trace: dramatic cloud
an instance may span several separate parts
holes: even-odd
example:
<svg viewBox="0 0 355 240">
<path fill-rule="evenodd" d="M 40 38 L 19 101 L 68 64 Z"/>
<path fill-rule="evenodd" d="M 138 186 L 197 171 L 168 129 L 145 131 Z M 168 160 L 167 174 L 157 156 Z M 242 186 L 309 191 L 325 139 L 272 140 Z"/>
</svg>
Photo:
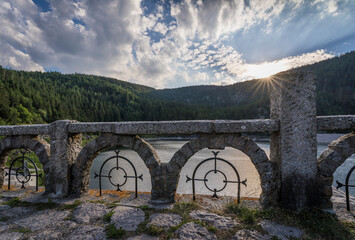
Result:
<svg viewBox="0 0 355 240">
<path fill-rule="evenodd" d="M 337 54 L 355 49 L 355 5 L 354 1 L 318 0 L 311 1 L 295 0 L 261 0 L 257 1 L 203 0 L 162 1 L 144 0 L 109 0 L 105 1 L 85 0 L 54 0 L 42 1 L 20 0 L 5 0 L 0 2 L 0 65 L 11 68 L 35 71 L 56 70 L 65 73 L 77 72 L 109 76 L 128 81 L 147 85 L 159 88 L 201 84 L 228 84 L 253 78 L 262 77 L 295 67 L 312 63 L 332 57 Z"/>
</svg>

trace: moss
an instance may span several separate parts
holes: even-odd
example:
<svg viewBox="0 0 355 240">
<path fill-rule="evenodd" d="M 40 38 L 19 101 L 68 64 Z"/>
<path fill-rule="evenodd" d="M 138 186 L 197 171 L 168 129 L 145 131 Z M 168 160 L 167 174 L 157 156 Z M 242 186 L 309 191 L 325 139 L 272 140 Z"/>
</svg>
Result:
<svg viewBox="0 0 355 240">
<path fill-rule="evenodd" d="M 339 221 L 336 216 L 318 209 L 311 209 L 299 212 L 297 212 L 290 210 L 277 208 L 263 209 L 250 209 L 244 206 L 235 204 L 227 204 L 225 210 L 226 213 L 233 214 L 237 216 L 246 227 L 250 228 L 255 227 L 257 222 L 262 219 L 269 220 L 280 224 L 298 227 L 304 231 L 305 233 L 304 239 L 324 239 L 331 240 L 344 239 L 342 240 L 351 239 L 355 239 L 355 223 L 348 223 Z"/>
<path fill-rule="evenodd" d="M 257 220 L 260 216 L 260 210 L 256 209 L 250 209 L 240 204 L 230 203 L 231 204 L 227 204 L 224 211 L 227 213 L 230 213 L 235 215 L 239 218 L 242 223 L 251 225 L 255 224 Z"/>
<path fill-rule="evenodd" d="M 111 220 L 111 218 L 114 213 L 113 211 L 110 212 L 104 215 L 103 219 L 104 221 L 109 223 Z"/>
<path fill-rule="evenodd" d="M 0 217 L 0 222 L 6 222 L 11 218 L 7 217 L 3 216 L 5 217 Z"/>
<path fill-rule="evenodd" d="M 174 204 L 173 208 L 173 212 L 180 214 L 184 221 L 185 220 L 190 219 L 189 215 L 188 215 L 191 211 L 200 209 L 201 208 L 198 204 L 194 202 L 188 202 L 190 203 L 181 202 L 183 203 L 178 203 Z"/>
<path fill-rule="evenodd" d="M 33 232 L 28 228 L 20 227 L 22 228 L 17 228 L 12 231 L 17 232 L 25 234 Z"/>
<path fill-rule="evenodd" d="M 146 230 L 146 234 L 147 233 L 150 235 L 154 236 L 158 236 L 164 232 L 164 229 L 160 227 L 154 225 L 150 225 Z"/>
<path fill-rule="evenodd" d="M 36 207 L 36 210 L 40 210 L 38 211 L 49 209 L 53 209 L 59 206 L 58 204 L 54 202 L 50 199 L 49 198 L 48 202 L 40 203 L 42 202 L 36 203 L 35 203 L 32 205 Z"/>
<path fill-rule="evenodd" d="M 107 225 L 105 229 L 107 238 L 112 239 L 119 239 L 123 238 L 126 234 L 126 231 L 121 228 L 120 229 L 116 229 L 114 225 L 112 224 L 108 224 L 110 225 Z"/>
<path fill-rule="evenodd" d="M 64 211 L 65 210 L 69 210 L 74 209 L 80 205 L 81 204 L 83 203 L 79 200 L 75 200 L 74 203 L 70 204 L 66 204 L 61 206 L 60 209 L 60 210 Z"/>
</svg>

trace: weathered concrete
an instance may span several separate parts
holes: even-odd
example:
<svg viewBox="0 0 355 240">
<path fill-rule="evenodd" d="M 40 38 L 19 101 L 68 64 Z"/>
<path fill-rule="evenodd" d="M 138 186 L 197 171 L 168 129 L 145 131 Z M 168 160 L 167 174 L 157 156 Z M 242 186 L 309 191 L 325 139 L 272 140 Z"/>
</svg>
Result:
<svg viewBox="0 0 355 240">
<path fill-rule="evenodd" d="M 195 223 L 191 222 L 184 224 L 177 232 L 178 236 L 180 240 L 188 240 L 192 239 L 201 240 L 215 240 L 217 239 L 215 235 L 213 233 L 207 232 L 209 231 L 205 228 Z"/>
<path fill-rule="evenodd" d="M 217 149 L 223 149 L 226 147 L 232 147 L 241 151 L 247 155 L 255 166 L 260 176 L 262 191 L 260 198 L 261 203 L 265 206 L 269 206 L 275 204 L 277 196 L 277 188 L 278 180 L 274 171 L 274 166 L 272 162 L 270 162 L 264 151 L 252 140 L 239 134 L 205 134 L 207 135 L 202 135 L 198 138 L 187 143 L 177 152 L 175 153 L 170 162 L 166 165 L 167 177 L 166 183 L 167 197 L 173 198 L 176 190 L 180 172 L 183 167 L 189 159 L 196 153 L 204 148 Z"/>
<path fill-rule="evenodd" d="M 135 231 L 140 223 L 144 221 L 145 219 L 145 215 L 143 211 L 141 209 L 137 208 L 121 206 L 117 206 L 113 211 L 114 213 L 111 218 L 111 224 L 112 222 L 117 229 L 118 229 L 122 228 L 123 230 L 130 231 Z"/>
<path fill-rule="evenodd" d="M 237 225 L 238 222 L 230 217 L 221 216 L 214 213 L 209 212 L 205 210 L 196 210 L 189 213 L 190 217 L 196 220 L 200 220 L 206 222 L 210 224 L 214 227 L 220 229 L 230 229 Z"/>
<path fill-rule="evenodd" d="M 108 213 L 109 211 L 107 207 L 105 205 L 101 204 L 87 203 L 83 203 L 74 210 L 73 215 L 73 220 L 77 222 L 78 223 L 94 223 L 99 220 L 102 220 L 104 215 Z"/>
<path fill-rule="evenodd" d="M 271 240 L 271 237 L 268 235 L 263 235 L 255 230 L 253 231 L 247 229 L 243 229 L 238 231 L 237 231 L 235 235 L 232 238 L 232 240 L 267 240 Z"/>
<path fill-rule="evenodd" d="M 260 222 L 261 227 L 267 232 L 270 237 L 275 236 L 279 239 L 283 240 L 287 240 L 291 238 L 291 237 L 294 238 L 298 239 L 299 238 L 304 234 L 302 230 L 298 228 L 287 226 L 275 223 L 270 221 L 265 220 Z"/>
<path fill-rule="evenodd" d="M 126 135 L 149 134 L 185 134 L 208 133 L 228 133 L 251 132 L 267 132 L 276 131 L 280 128 L 277 120 L 263 119 L 258 119 L 256 120 L 238 120 L 234 121 L 230 120 L 213 120 L 177 121 L 142 122 L 123 122 L 101 123 L 71 123 L 69 127 L 69 132 L 73 133 L 90 132 L 100 132 Z"/>
<path fill-rule="evenodd" d="M 68 215 L 71 212 L 67 211 L 60 211 L 60 212 L 52 210 L 44 210 L 46 211 L 41 211 L 17 221 L 16 224 L 24 228 L 28 228 L 32 231 L 34 231 L 42 229 L 57 222 L 64 220 Z"/>
<path fill-rule="evenodd" d="M 316 94 L 315 74 L 309 72 L 295 71 L 289 71 L 275 75 L 270 79 L 272 88 L 270 95 L 270 112 L 271 118 L 279 120 L 280 124 L 280 130 L 271 134 L 270 155 L 271 161 L 278 165 L 278 170 L 281 174 L 280 203 L 285 207 L 295 209 L 301 209 L 318 205 L 319 197 L 316 181 L 317 179 L 316 151 L 317 149 L 316 134 L 317 129 L 316 124 L 316 104 L 315 100 Z"/>
<path fill-rule="evenodd" d="M 176 214 L 172 214 L 156 213 L 157 214 L 152 214 L 150 217 L 149 222 L 147 226 L 149 227 L 151 225 L 157 226 L 166 229 L 164 230 L 168 230 L 171 227 L 179 225 L 182 219 L 180 215 Z"/>
<path fill-rule="evenodd" d="M 5 167 L 8 155 L 12 150 L 17 149 L 28 149 L 34 152 L 38 156 L 39 160 L 43 166 L 43 169 L 45 174 L 45 178 L 44 183 L 45 181 L 46 190 L 50 188 L 51 182 L 50 178 L 47 178 L 51 164 L 49 160 L 50 152 L 50 147 L 48 143 L 44 140 L 37 136 L 23 135 L 21 136 L 10 136 L 0 140 L 0 187 L 4 184 L 3 180 L 4 180 Z"/>
<path fill-rule="evenodd" d="M 337 116 L 318 116 L 317 119 L 317 129 L 318 131 L 335 130 L 351 130 L 355 129 L 355 115 L 339 115 Z"/>
<path fill-rule="evenodd" d="M 51 124 L 50 128 L 51 148 L 51 158 L 56 160 L 51 162 L 49 175 L 51 179 L 51 184 L 48 190 L 46 187 L 46 191 L 52 193 L 53 197 L 60 197 L 69 195 L 70 189 L 71 173 L 70 169 L 77 157 L 77 156 L 81 149 L 81 141 L 82 139 L 81 134 L 69 134 L 69 123 L 74 122 L 67 120 L 60 120 L 62 121 L 57 121 Z"/>
<path fill-rule="evenodd" d="M 352 133 L 345 135 L 334 141 L 329 144 L 327 149 L 324 150 L 318 159 L 318 166 L 320 189 L 321 198 L 322 202 L 321 203 L 322 207 L 327 208 L 331 208 L 332 206 L 331 198 L 333 193 L 332 192 L 333 174 L 340 165 L 348 158 L 355 153 L 355 134 L 353 131 Z"/>
<path fill-rule="evenodd" d="M 0 136 L 7 136 L 26 135 L 45 135 L 49 134 L 50 130 L 50 125 L 48 124 L 36 124 L 32 125 L 26 125 L 6 126 L 0 126 Z"/>
</svg>

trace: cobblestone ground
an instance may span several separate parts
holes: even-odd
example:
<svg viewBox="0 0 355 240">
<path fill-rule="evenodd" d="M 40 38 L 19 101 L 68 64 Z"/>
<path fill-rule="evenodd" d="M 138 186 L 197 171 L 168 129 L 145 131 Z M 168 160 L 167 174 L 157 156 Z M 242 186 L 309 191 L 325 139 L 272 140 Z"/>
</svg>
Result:
<svg viewBox="0 0 355 240">
<path fill-rule="evenodd" d="M 153 205 L 149 203 L 149 194 L 142 194 L 136 199 L 129 193 L 106 192 L 102 197 L 97 197 L 97 192 L 92 191 L 85 196 L 75 199 L 51 199 L 43 195 L 43 189 L 36 193 L 31 188 L 24 189 L 0 190 L 0 240 L 10 239 L 103 239 L 117 238 L 124 239 L 246 239 L 290 239 L 302 238 L 304 234 L 302 230 L 291 226 L 286 226 L 263 220 L 256 223 L 258 227 L 254 229 L 242 229 L 241 220 L 234 216 L 227 216 L 220 211 L 229 199 L 206 200 L 201 199 L 195 204 L 180 204 L 180 206 L 196 206 L 187 212 L 183 209 L 177 210 L 176 205 Z M 334 209 L 339 216 L 344 213 L 345 206 L 341 201 L 341 194 L 336 192 L 336 205 Z M 249 207 L 259 207 L 255 201 L 243 201 Z M 354 217 L 349 212 L 346 221 L 354 221 Z"/>
</svg>

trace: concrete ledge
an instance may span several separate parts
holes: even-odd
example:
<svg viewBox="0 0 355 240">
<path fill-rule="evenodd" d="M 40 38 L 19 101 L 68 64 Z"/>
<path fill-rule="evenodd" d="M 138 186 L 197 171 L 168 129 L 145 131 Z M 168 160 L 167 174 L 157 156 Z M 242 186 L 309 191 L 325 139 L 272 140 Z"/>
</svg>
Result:
<svg viewBox="0 0 355 240">
<path fill-rule="evenodd" d="M 69 133 L 96 132 L 120 134 L 130 135 L 143 134 L 184 134 L 207 133 L 232 133 L 255 132 L 274 132 L 279 130 L 279 123 L 277 120 L 267 119 L 258 119 L 254 120 L 212 120 L 178 121 L 162 121 L 140 122 L 78 122 L 69 124 Z M 317 131 L 332 130 L 355 130 L 355 115 L 340 115 L 338 116 L 317 116 Z M 38 124 L 34 125 L 0 126 L 0 136 L 21 135 L 33 135 L 50 134 L 50 124 Z"/>
<path fill-rule="evenodd" d="M 109 133 L 130 135 L 143 134 L 184 134 L 207 133 L 229 133 L 252 132 L 270 132 L 279 130 L 279 124 L 277 120 L 263 119 L 256 120 L 241 120 L 237 121 L 223 120 L 209 120 L 187 121 L 173 121 L 139 122 L 122 122 L 100 123 L 71 123 L 69 126 L 69 132 L 73 133 L 88 132 L 105 132 Z"/>
<path fill-rule="evenodd" d="M 49 126 L 51 125 L 47 124 L 36 124 L 32 125 L 27 125 L 7 126 L 0 126 L 0 136 L 20 135 L 35 135 L 48 134 L 50 133 Z"/>
<path fill-rule="evenodd" d="M 336 115 L 334 116 L 317 116 L 317 129 L 318 131 L 329 130 L 355 130 L 355 115 Z"/>
</svg>

